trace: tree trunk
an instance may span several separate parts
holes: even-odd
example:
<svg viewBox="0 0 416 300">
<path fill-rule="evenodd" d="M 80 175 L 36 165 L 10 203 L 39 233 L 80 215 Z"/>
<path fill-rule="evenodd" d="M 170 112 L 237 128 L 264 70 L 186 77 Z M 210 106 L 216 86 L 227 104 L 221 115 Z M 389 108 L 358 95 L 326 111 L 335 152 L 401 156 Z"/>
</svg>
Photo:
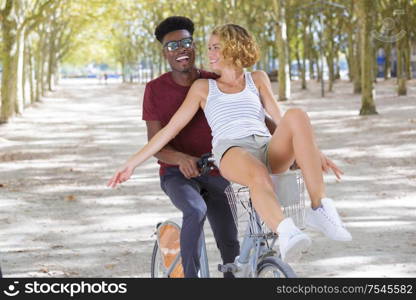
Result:
<svg viewBox="0 0 416 300">
<path fill-rule="evenodd" d="M 302 59 L 301 72 L 301 87 L 303 90 L 307 89 L 306 72 L 306 62 L 305 55 Z"/>
<path fill-rule="evenodd" d="M 337 55 L 338 51 L 334 52 L 336 53 L 335 59 L 334 70 L 334 80 L 339 80 L 341 77 L 340 73 L 340 69 L 339 56 Z"/>
<path fill-rule="evenodd" d="M 287 62 L 286 64 L 288 68 L 287 75 L 288 73 L 287 79 L 286 77 L 287 82 L 291 82 L 292 78 L 292 72 L 291 55 L 291 51 L 290 42 L 288 38 L 285 43 L 286 45 L 285 49 L 286 47 L 287 55 L 286 53 Z M 288 95 L 287 98 L 289 98 Z"/>
<path fill-rule="evenodd" d="M 361 105 L 360 115 L 368 115 L 377 114 L 377 113 L 374 101 L 373 75 L 372 68 L 372 64 L 373 54 L 371 42 L 371 18 L 372 0 L 360 0 L 357 4 L 360 26 L 361 55 L 361 71 L 362 75 L 361 78 L 362 92 Z"/>
<path fill-rule="evenodd" d="M 352 82 L 353 81 L 352 68 L 352 64 L 351 59 L 347 53 L 346 58 L 348 70 L 348 74 L 349 82 Z"/>
<path fill-rule="evenodd" d="M 120 62 L 122 71 L 122 81 L 124 84 L 127 80 L 126 75 L 126 67 L 124 58 L 122 58 Z"/>
<path fill-rule="evenodd" d="M 406 70 L 407 80 L 411 80 L 412 79 L 412 75 L 411 58 L 411 48 L 410 41 L 407 36 L 406 38 L 405 36 L 406 42 L 405 59 L 405 66 Z"/>
<path fill-rule="evenodd" d="M 397 70 L 398 90 L 398 94 L 399 96 L 406 95 L 407 93 L 407 88 L 406 83 L 407 79 L 405 67 L 405 38 L 403 38 L 398 41 L 397 58 Z"/>
<path fill-rule="evenodd" d="M 361 37 L 361 33 L 362 29 L 360 29 L 358 34 L 357 35 L 358 38 L 356 39 L 355 48 L 355 54 L 352 60 L 354 74 L 353 75 L 354 84 L 353 85 L 353 90 L 354 94 L 360 94 L 362 91 L 362 84 L 361 80 L 362 68 L 360 63 L 361 61 L 362 56 L 361 52 L 361 43 L 362 45 Z"/>
<path fill-rule="evenodd" d="M 373 82 L 376 83 L 377 83 L 378 68 L 377 59 L 377 48 L 379 48 L 375 45 L 373 45 L 372 50 L 372 61 L 371 59 L 372 65 L 372 70 L 373 70 L 372 74 Z"/>
<path fill-rule="evenodd" d="M 268 51 L 267 52 L 267 72 L 270 73 L 273 69 L 272 64 L 273 66 L 273 51 L 271 47 L 267 47 Z"/>
<path fill-rule="evenodd" d="M 302 23 L 303 28 L 302 33 L 303 46 L 302 57 L 301 76 L 301 87 L 303 90 L 307 89 L 306 74 L 306 60 L 309 49 L 309 45 L 307 41 L 307 21 L 306 21 Z"/>
<path fill-rule="evenodd" d="M 410 21 L 405 14 L 397 16 L 405 27 L 401 28 L 407 33 L 396 42 L 397 48 L 397 77 L 398 87 L 397 91 L 399 96 L 406 95 L 407 93 L 407 80 L 408 76 L 407 71 L 407 60 L 406 56 L 408 48 L 408 36 L 410 33 L 407 27 L 407 23 Z M 397 1 L 400 6 L 406 11 L 408 11 L 408 1 L 404 0 L 400 0 L 402 1 Z M 409 65 L 410 63 L 410 56 L 409 58 Z"/>
<path fill-rule="evenodd" d="M 333 84 L 335 79 L 334 70 L 334 37 L 333 22 L 333 18 L 331 14 L 326 14 L 326 20 L 327 20 L 325 28 L 325 32 L 322 33 L 325 38 L 326 35 L 326 45 L 327 55 L 325 55 L 326 61 L 327 61 L 328 71 L 328 92 L 332 92 L 333 90 Z"/>
<path fill-rule="evenodd" d="M 56 30 L 52 28 L 52 31 L 50 39 L 48 55 L 48 64 L 47 77 L 47 81 L 48 91 L 53 91 L 54 84 L 53 83 L 54 68 L 56 65 L 56 37 Z"/>
<path fill-rule="evenodd" d="M 315 78 L 315 72 L 314 63 L 315 65 L 314 51 L 312 47 L 313 43 L 312 29 L 312 25 L 310 23 L 308 29 L 309 34 L 307 38 L 308 40 L 307 45 L 308 43 L 308 50 L 309 68 L 309 78 L 310 80 L 314 80 Z"/>
<path fill-rule="evenodd" d="M 45 35 L 45 39 L 43 45 L 41 54 L 40 74 L 40 79 L 39 77 L 40 82 L 40 86 L 41 96 L 46 96 L 47 84 L 47 66 L 48 68 L 47 59 L 47 55 L 42 55 L 44 53 L 48 53 L 48 44 L 50 43 L 50 39 L 47 38 L 49 37 Z"/>
<path fill-rule="evenodd" d="M 34 66 L 35 62 L 35 59 L 32 54 L 33 52 L 32 47 L 30 44 L 27 48 L 27 59 L 28 75 L 28 79 L 30 95 L 30 104 L 33 104 L 36 100 L 36 79 Z"/>
<path fill-rule="evenodd" d="M 158 57 L 158 62 L 159 60 L 158 67 L 158 74 L 159 72 L 158 76 L 160 76 L 162 73 L 162 63 L 163 57 L 161 53 Z"/>
<path fill-rule="evenodd" d="M 334 62 L 333 55 L 331 47 L 330 46 L 329 53 L 326 57 L 327 61 L 329 77 L 328 80 L 328 92 L 332 92 L 333 91 L 334 73 Z"/>
<path fill-rule="evenodd" d="M 17 30 L 15 24 L 7 20 L 3 19 L 2 26 L 2 33 L 3 51 L 2 55 L 3 59 L 3 68 L 1 88 L 1 99 L 2 103 L 1 108 L 0 123 L 6 123 L 15 113 L 15 109 L 17 93 L 17 57 L 18 53 L 17 44 L 17 35 L 16 37 Z"/>
<path fill-rule="evenodd" d="M 274 12 L 277 20 L 276 25 L 276 32 L 278 55 L 279 66 L 278 73 L 278 101 L 285 101 L 289 98 L 290 90 L 290 86 L 289 71 L 287 61 L 287 46 L 286 25 L 284 15 L 284 9 L 283 4 L 281 0 L 273 0 L 274 8 Z"/>
<path fill-rule="evenodd" d="M 354 77 L 353 79 L 354 74 L 353 69 L 353 64 L 354 66 L 353 62 L 352 62 L 350 57 L 348 57 L 347 60 L 348 68 L 348 72 L 349 82 L 353 83 L 354 81 Z"/>
<path fill-rule="evenodd" d="M 319 58 L 320 57 L 316 57 L 316 68 L 317 74 L 316 78 L 317 82 L 320 82 L 322 78 L 321 64 Z"/>
<path fill-rule="evenodd" d="M 53 81 L 55 86 L 57 86 L 59 84 L 60 80 L 60 74 L 59 69 L 60 64 L 58 60 L 56 60 L 54 65 L 53 68 Z"/>
<path fill-rule="evenodd" d="M 302 78 L 302 72 L 303 74 L 301 61 L 300 57 L 299 40 L 298 38 L 296 41 L 295 48 L 296 46 L 295 53 L 296 60 L 298 72 Z"/>
<path fill-rule="evenodd" d="M 199 67 L 202 69 L 204 69 L 204 52 L 206 48 L 207 50 L 207 46 L 206 35 L 207 37 L 206 29 L 204 13 L 200 10 L 199 9 L 199 13 L 201 17 L 200 20 L 200 27 L 202 31 L 201 38 L 202 36 L 202 47 L 199 47 L 200 52 L 199 61 Z"/>
<path fill-rule="evenodd" d="M 348 51 L 349 67 L 349 76 L 353 83 L 353 94 L 361 94 L 361 73 L 360 60 L 361 62 L 360 53 L 360 26 L 354 21 L 353 17 L 357 11 L 356 2 L 350 0 L 348 10 L 350 17 L 346 24 L 346 30 L 348 33 Z"/>
<path fill-rule="evenodd" d="M 348 28 L 348 41 L 347 56 L 348 68 L 348 72 L 349 78 L 351 82 L 354 82 L 354 76 L 356 75 L 356 71 L 355 68 L 357 64 L 356 65 L 355 59 L 356 59 L 354 54 L 355 52 L 355 48 L 354 39 L 353 34 L 354 36 L 353 29 L 349 27 Z"/>
<path fill-rule="evenodd" d="M 31 68 L 30 63 L 31 65 L 30 59 L 31 61 L 30 54 L 30 41 L 26 39 L 27 37 L 25 39 L 26 41 L 25 43 L 23 55 L 23 78 L 22 83 L 24 99 L 24 107 L 26 107 L 31 104 L 32 100 L 31 83 Z"/>
<path fill-rule="evenodd" d="M 314 80 L 316 76 L 315 75 L 315 67 L 314 69 L 315 62 L 312 55 L 310 55 L 309 58 L 309 78 L 310 80 Z"/>
<path fill-rule="evenodd" d="M 25 98 L 24 100 L 24 89 L 23 85 L 24 79 L 24 57 L 25 39 L 25 35 L 23 30 L 17 32 L 17 55 L 16 60 L 17 64 L 16 79 L 17 80 L 16 85 L 16 100 L 15 104 L 16 104 L 15 110 L 16 114 L 21 114 L 24 109 Z"/>
<path fill-rule="evenodd" d="M 149 59 L 150 71 L 150 79 L 151 81 L 154 77 L 154 66 L 153 62 Z M 153 55 L 152 57 L 154 57 Z"/>
<path fill-rule="evenodd" d="M 391 43 L 385 43 L 384 50 L 385 55 L 384 72 L 384 79 L 386 80 L 390 78 L 391 74 Z"/>
<path fill-rule="evenodd" d="M 42 84 L 43 78 L 42 80 L 43 73 L 42 69 L 43 67 L 44 55 L 41 54 L 44 53 L 44 52 L 46 40 L 45 39 L 45 31 L 41 27 L 39 34 L 39 38 L 38 45 L 36 49 L 35 58 L 35 65 L 34 63 L 35 69 L 35 96 L 34 101 L 36 102 L 40 101 L 41 96 L 43 93 L 43 89 L 42 91 L 43 86 Z"/>
</svg>

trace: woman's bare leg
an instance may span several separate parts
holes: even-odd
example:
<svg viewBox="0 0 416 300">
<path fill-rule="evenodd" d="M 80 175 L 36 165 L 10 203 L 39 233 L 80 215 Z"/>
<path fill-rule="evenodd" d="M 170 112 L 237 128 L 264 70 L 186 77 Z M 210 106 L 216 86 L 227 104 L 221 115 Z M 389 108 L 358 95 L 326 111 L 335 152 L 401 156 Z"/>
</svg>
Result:
<svg viewBox="0 0 416 300">
<path fill-rule="evenodd" d="M 298 229 L 291 218 L 285 218 L 280 205 L 277 199 L 272 181 L 266 166 L 248 152 L 239 147 L 233 147 L 226 152 L 223 157 L 220 166 L 220 170 L 223 176 L 229 180 L 249 187 L 254 208 L 269 228 L 273 231 L 279 234 L 279 248 L 282 259 L 287 262 L 295 260 L 311 243 L 310 238 Z"/>
<path fill-rule="evenodd" d="M 319 150 L 316 144 L 312 126 L 306 113 L 300 109 L 289 109 L 284 115 L 270 141 L 268 156 L 273 173 L 281 173 L 288 169 L 295 159 L 302 171 L 305 180 L 306 186 L 310 196 L 313 209 L 321 205 L 321 199 L 325 197 L 325 189 Z"/>
<path fill-rule="evenodd" d="M 268 227 L 275 232 L 280 222 L 285 218 L 282 211 L 280 204 L 278 203 L 271 178 L 265 165 L 248 152 L 240 147 L 233 147 L 226 152 L 221 160 L 220 167 L 221 174 L 230 181 L 249 187 L 252 201 L 254 207 Z"/>
</svg>

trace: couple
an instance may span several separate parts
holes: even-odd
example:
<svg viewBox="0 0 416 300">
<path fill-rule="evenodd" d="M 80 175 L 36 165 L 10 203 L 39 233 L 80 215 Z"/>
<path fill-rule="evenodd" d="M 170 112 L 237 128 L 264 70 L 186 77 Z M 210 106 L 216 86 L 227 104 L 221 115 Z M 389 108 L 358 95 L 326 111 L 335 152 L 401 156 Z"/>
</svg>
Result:
<svg viewBox="0 0 416 300">
<path fill-rule="evenodd" d="M 209 38 L 208 55 L 211 68 L 218 76 L 196 69 L 194 65 L 195 54 L 192 36 L 194 28 L 190 20 L 183 17 L 169 17 L 158 26 L 155 33 L 158 40 L 162 43 L 164 56 L 173 70 L 147 84 L 143 107 L 143 119 L 147 122 L 149 141 L 141 150 L 128 159 L 109 181 L 108 186 L 114 187 L 130 178 L 136 167 L 154 155 L 161 161 L 161 187 L 183 213 L 183 227 L 181 233 L 181 255 L 186 277 L 196 277 L 198 269 L 198 244 L 204 220 L 207 213 L 224 263 L 233 262 L 239 251 L 235 226 L 223 191 L 228 183 L 223 178 L 249 187 L 253 204 L 258 213 L 270 229 L 279 234 L 279 246 L 283 261 L 289 261 L 311 244 L 310 238 L 296 227 L 291 218 L 285 218 L 276 197 L 270 174 L 284 172 L 296 161 L 303 173 L 312 206 L 307 215 L 307 225 L 318 229 L 333 240 L 350 241 L 351 236 L 342 223 L 332 200 L 326 197 L 322 171 L 331 168 L 338 177 L 342 172 L 318 150 L 308 115 L 300 109 L 290 109 L 282 116 L 278 105 L 273 96 L 269 79 L 263 71 L 247 72 L 243 69 L 253 66 L 259 60 L 259 50 L 252 36 L 241 26 L 230 24 L 216 27 Z M 200 155 L 211 150 L 211 137 L 206 120 L 212 132 L 212 153 L 222 176 L 199 176 L 195 163 Z M 178 94 L 187 95 L 178 102 Z M 271 116 L 272 121 L 266 117 L 265 111 Z"/>
</svg>

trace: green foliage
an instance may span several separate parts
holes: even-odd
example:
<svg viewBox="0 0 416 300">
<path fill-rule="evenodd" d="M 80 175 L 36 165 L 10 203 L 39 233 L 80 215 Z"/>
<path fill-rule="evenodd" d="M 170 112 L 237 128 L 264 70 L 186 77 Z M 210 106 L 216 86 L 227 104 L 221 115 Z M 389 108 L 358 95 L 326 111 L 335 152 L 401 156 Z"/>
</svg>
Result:
<svg viewBox="0 0 416 300">
<path fill-rule="evenodd" d="M 57 50 L 62 52 L 61 62 L 74 65 L 83 65 L 90 62 L 128 65 L 132 67 L 150 58 L 157 66 L 161 64 L 160 47 L 153 35 L 154 28 L 162 20 L 171 15 L 182 15 L 190 17 L 196 23 L 195 39 L 197 43 L 200 64 L 205 65 L 206 44 L 209 33 L 216 25 L 233 22 L 247 27 L 256 38 L 262 50 L 262 62 L 265 66 L 269 60 L 277 57 L 275 38 L 275 26 L 276 18 L 273 14 L 273 0 L 256 1 L 248 0 L 175 0 L 54 0 L 43 23 L 36 27 L 36 31 L 62 27 L 62 41 Z M 337 56 L 340 52 L 348 53 L 347 26 L 353 26 L 355 36 L 357 26 L 355 13 L 348 10 L 352 0 L 331 0 L 334 4 L 343 5 L 345 9 L 331 7 L 327 5 L 321 6 L 312 0 L 287 0 L 281 2 L 285 4 L 287 31 L 290 61 L 305 55 L 312 58 L 318 56 L 319 42 L 318 36 L 322 34 L 326 56 Z M 381 0 L 374 7 L 374 28 L 379 30 L 384 19 L 392 16 L 394 10 L 400 6 L 400 1 L 390 0 Z M 416 41 L 416 0 L 406 0 L 406 29 L 411 41 Z M 29 10 L 39 6 L 46 1 L 25 1 L 23 1 Z M 64 6 L 66 11 L 58 15 L 53 25 L 49 16 Z M 318 24 L 320 12 L 323 16 L 323 31 Z M 0 0 L 0 9 L 4 8 L 6 0 Z M 35 42 L 37 37 L 31 37 Z M 380 42 L 377 46 L 384 46 Z"/>
</svg>

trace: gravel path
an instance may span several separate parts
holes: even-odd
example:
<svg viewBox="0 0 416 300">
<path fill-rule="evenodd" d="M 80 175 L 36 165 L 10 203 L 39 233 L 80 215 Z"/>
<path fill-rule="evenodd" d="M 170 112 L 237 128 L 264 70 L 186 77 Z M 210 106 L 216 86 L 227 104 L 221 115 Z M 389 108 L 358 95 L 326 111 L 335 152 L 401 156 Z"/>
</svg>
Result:
<svg viewBox="0 0 416 300">
<path fill-rule="evenodd" d="M 144 86 L 115 83 L 101 85 L 92 80 L 63 80 L 60 86 L 44 100 L 0 128 L 0 258 L 4 277 L 149 277 L 150 259 L 154 241 L 152 234 L 157 221 L 180 215 L 160 189 L 157 164 L 151 159 L 137 170 L 133 179 L 113 191 L 104 186 L 116 167 L 146 141 L 145 123 L 141 121 L 141 100 Z M 359 117 L 360 97 L 349 93 L 352 89 L 350 83 L 342 82 L 335 84 L 336 91 L 323 100 L 319 96 L 319 86 L 315 84 L 307 91 L 300 91 L 298 82 L 294 83 L 293 100 L 280 106 L 285 110 L 291 107 L 302 107 L 307 111 L 314 125 L 319 145 L 345 172 L 342 182 L 336 182 L 334 175 L 325 175 L 328 195 L 334 198 L 347 226 L 353 234 L 353 241 L 349 243 L 332 242 L 318 233 L 307 230 L 313 240 L 313 246 L 293 268 L 302 277 L 416 277 L 416 271 L 416 97 L 416 83 L 414 79 L 409 85 L 409 97 L 395 97 L 393 80 L 377 84 L 377 102 L 378 116 Z M 215 269 L 219 259 L 209 226 L 206 229 L 212 276 L 221 276 Z"/>
</svg>

